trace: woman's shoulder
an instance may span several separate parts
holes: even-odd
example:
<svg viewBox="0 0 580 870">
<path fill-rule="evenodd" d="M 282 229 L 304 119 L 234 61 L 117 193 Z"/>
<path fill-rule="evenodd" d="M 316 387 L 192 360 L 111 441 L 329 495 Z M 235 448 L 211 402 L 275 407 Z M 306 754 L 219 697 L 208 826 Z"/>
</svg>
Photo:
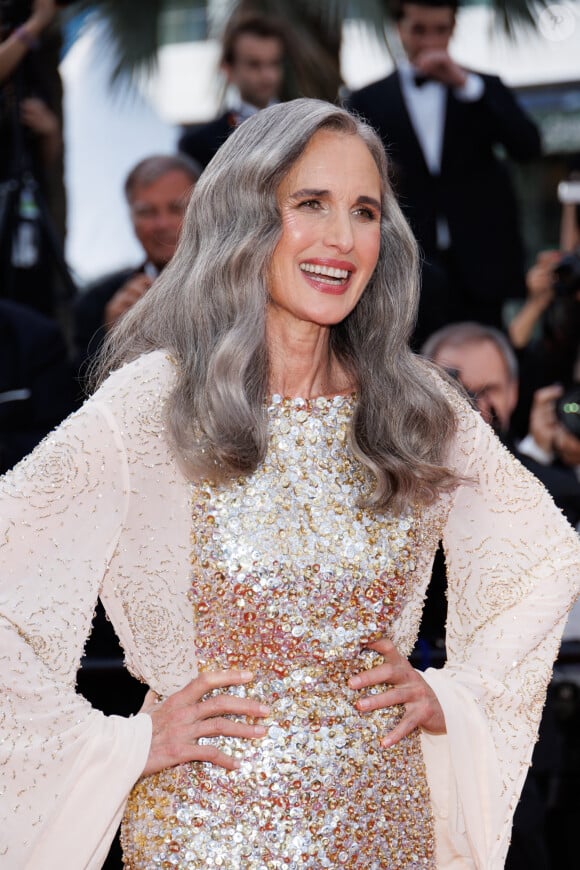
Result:
<svg viewBox="0 0 580 870">
<path fill-rule="evenodd" d="M 167 397 L 174 385 L 178 371 L 177 362 L 167 351 L 156 350 L 141 355 L 110 372 L 92 396 L 92 400 L 109 405 L 114 405 L 118 403 L 139 401 L 150 396 L 162 400 Z"/>
<path fill-rule="evenodd" d="M 478 449 L 478 445 L 484 431 L 489 428 L 475 407 L 472 399 L 458 381 L 434 363 L 425 359 L 421 359 L 420 363 L 423 369 L 425 377 L 445 401 L 452 411 L 456 422 L 455 434 L 448 447 L 446 461 L 450 467 L 457 469 L 461 475 L 465 472 L 465 468 L 472 465 Z"/>
<path fill-rule="evenodd" d="M 422 357 L 417 357 L 416 361 L 426 382 L 442 397 L 451 408 L 459 424 L 463 419 L 471 421 L 477 412 L 470 397 L 462 385 L 447 372 L 436 364 Z"/>
<path fill-rule="evenodd" d="M 108 416 L 113 417 L 121 431 L 132 432 L 136 428 L 147 431 L 151 434 L 158 433 L 163 429 L 165 403 L 175 385 L 178 372 L 177 362 L 168 352 L 157 350 L 142 355 L 111 372 L 88 401 L 97 406 Z"/>
</svg>

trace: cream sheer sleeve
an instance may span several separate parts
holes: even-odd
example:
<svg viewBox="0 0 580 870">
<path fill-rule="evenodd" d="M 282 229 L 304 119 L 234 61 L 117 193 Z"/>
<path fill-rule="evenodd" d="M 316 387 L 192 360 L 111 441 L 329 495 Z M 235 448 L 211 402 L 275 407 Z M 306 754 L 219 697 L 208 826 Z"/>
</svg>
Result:
<svg viewBox="0 0 580 870">
<path fill-rule="evenodd" d="M 444 534 L 448 579 L 447 665 L 442 670 L 427 670 L 424 675 L 438 696 L 446 717 L 447 735 L 422 737 L 440 839 L 450 833 L 453 850 L 467 860 L 440 866 L 474 867 L 498 870 L 504 866 L 513 815 L 532 754 L 548 682 L 566 617 L 580 585 L 580 546 L 578 538 L 538 481 L 510 455 L 481 418 L 457 398 L 459 430 L 450 461 L 467 480 L 455 491 Z"/>
<path fill-rule="evenodd" d="M 129 719 L 103 716 L 75 692 L 75 679 L 100 586 L 119 538 L 129 498 L 130 484 L 122 439 L 107 406 L 91 399 L 78 413 L 72 416 L 0 482 L 0 868 L 57 870 L 101 867 L 117 825 L 128 793 L 144 767 L 150 745 L 151 719 L 144 713 Z"/>
</svg>

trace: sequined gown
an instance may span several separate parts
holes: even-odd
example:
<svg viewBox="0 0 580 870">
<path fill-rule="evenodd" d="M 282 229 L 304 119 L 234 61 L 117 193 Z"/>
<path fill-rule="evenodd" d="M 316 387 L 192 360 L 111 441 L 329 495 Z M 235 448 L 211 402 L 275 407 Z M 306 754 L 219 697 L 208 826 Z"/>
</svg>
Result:
<svg viewBox="0 0 580 870">
<path fill-rule="evenodd" d="M 97 393 L 0 482 L 0 867 L 10 870 L 101 870 L 129 796 L 124 832 L 128 861 L 141 868 L 242 867 L 358 867 L 437 866 L 437 870 L 503 870 L 512 817 L 532 753 L 546 687 L 568 609 L 579 591 L 580 542 L 539 484 L 506 451 L 480 417 L 425 365 L 425 372 L 454 405 L 458 427 L 446 457 L 463 482 L 448 496 L 442 494 L 430 508 L 382 521 L 355 508 L 357 491 L 366 483 L 345 445 L 351 400 L 297 407 L 276 401 L 271 408 L 271 443 L 266 463 L 252 479 L 226 488 L 193 487 L 177 462 L 165 430 L 164 404 L 175 383 L 176 365 L 161 351 L 144 355 L 111 375 Z M 233 775 L 201 763 L 141 781 L 151 742 L 151 716 L 103 716 L 75 692 L 75 678 L 99 595 L 124 647 L 128 669 L 163 698 L 187 685 L 200 667 L 248 662 L 258 673 L 252 690 L 273 706 L 268 738 L 227 745 L 243 759 L 242 769 Z M 443 538 L 448 572 L 447 665 L 422 672 L 444 709 L 446 734 L 416 736 L 386 752 L 377 740 L 390 726 L 389 713 L 360 716 L 346 687 L 348 675 L 370 663 L 357 653 L 360 638 L 385 631 L 403 655 L 411 653 L 437 538 Z"/>
<path fill-rule="evenodd" d="M 253 669 L 257 677 L 247 693 L 271 705 L 267 736 L 257 742 L 224 737 L 215 742 L 242 761 L 240 770 L 232 773 L 212 765 L 188 764 L 142 780 L 131 795 L 122 830 L 125 859 L 129 868 L 169 867 L 190 868 L 222 867 L 250 870 L 281 868 L 434 868 L 434 844 L 428 786 L 417 732 L 387 750 L 378 741 L 399 719 L 400 709 L 363 715 L 352 706 L 358 694 L 346 687 L 347 678 L 372 662 L 372 653 L 361 654 L 361 640 L 388 635 L 413 582 L 418 538 L 418 516 L 378 517 L 356 506 L 366 479 L 347 448 L 347 430 L 354 398 L 304 400 L 274 398 L 268 409 L 271 435 L 266 461 L 253 475 L 228 486 L 196 486 L 192 499 L 192 582 L 190 596 L 195 613 L 198 662 L 201 669 L 236 667 Z"/>
</svg>

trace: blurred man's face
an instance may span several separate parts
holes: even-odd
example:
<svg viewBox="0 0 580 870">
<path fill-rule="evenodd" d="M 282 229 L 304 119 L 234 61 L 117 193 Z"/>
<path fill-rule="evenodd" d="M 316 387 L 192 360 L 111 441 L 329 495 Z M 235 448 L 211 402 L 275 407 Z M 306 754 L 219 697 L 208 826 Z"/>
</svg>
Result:
<svg viewBox="0 0 580 870">
<path fill-rule="evenodd" d="M 440 348 L 434 360 L 439 366 L 457 370 L 460 382 L 475 398 L 478 410 L 486 421 L 505 433 L 509 428 L 510 420 L 517 401 L 518 394 L 517 383 L 510 379 L 507 367 L 501 354 L 493 342 L 484 339 L 460 347 L 444 346 Z"/>
<path fill-rule="evenodd" d="M 185 173 L 179 170 L 172 170 L 150 184 L 136 186 L 131 195 L 130 210 L 135 233 L 146 253 L 147 257 L 158 269 L 162 269 L 172 257 L 176 248 L 183 218 L 193 186 L 192 179 Z"/>
<path fill-rule="evenodd" d="M 275 37 L 262 37 L 248 33 L 237 36 L 234 48 L 234 61 L 230 64 L 224 64 L 224 70 L 229 82 L 237 88 L 243 101 L 261 109 L 269 105 L 271 101 L 278 98 L 282 82 L 284 49 L 280 40 Z"/>
<path fill-rule="evenodd" d="M 455 15 L 452 7 L 430 7 L 412 3 L 403 3 L 403 16 L 397 24 L 400 40 L 410 62 L 414 63 L 420 55 L 428 51 L 439 50 L 446 51 L 455 27 Z"/>
<path fill-rule="evenodd" d="M 554 440 L 554 447 L 561 461 L 566 465 L 573 467 L 580 466 L 580 438 L 576 437 L 561 425 L 559 425 Z"/>
</svg>

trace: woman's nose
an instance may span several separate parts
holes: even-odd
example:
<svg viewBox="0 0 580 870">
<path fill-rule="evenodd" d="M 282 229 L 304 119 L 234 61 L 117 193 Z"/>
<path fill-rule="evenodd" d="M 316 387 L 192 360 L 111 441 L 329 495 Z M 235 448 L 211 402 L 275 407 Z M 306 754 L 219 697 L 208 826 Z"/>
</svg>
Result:
<svg viewBox="0 0 580 870">
<path fill-rule="evenodd" d="M 351 216 L 349 211 L 336 210 L 332 212 L 328 219 L 324 241 L 328 246 L 336 248 L 342 252 L 347 252 L 351 250 L 354 243 L 354 239 Z"/>
</svg>

